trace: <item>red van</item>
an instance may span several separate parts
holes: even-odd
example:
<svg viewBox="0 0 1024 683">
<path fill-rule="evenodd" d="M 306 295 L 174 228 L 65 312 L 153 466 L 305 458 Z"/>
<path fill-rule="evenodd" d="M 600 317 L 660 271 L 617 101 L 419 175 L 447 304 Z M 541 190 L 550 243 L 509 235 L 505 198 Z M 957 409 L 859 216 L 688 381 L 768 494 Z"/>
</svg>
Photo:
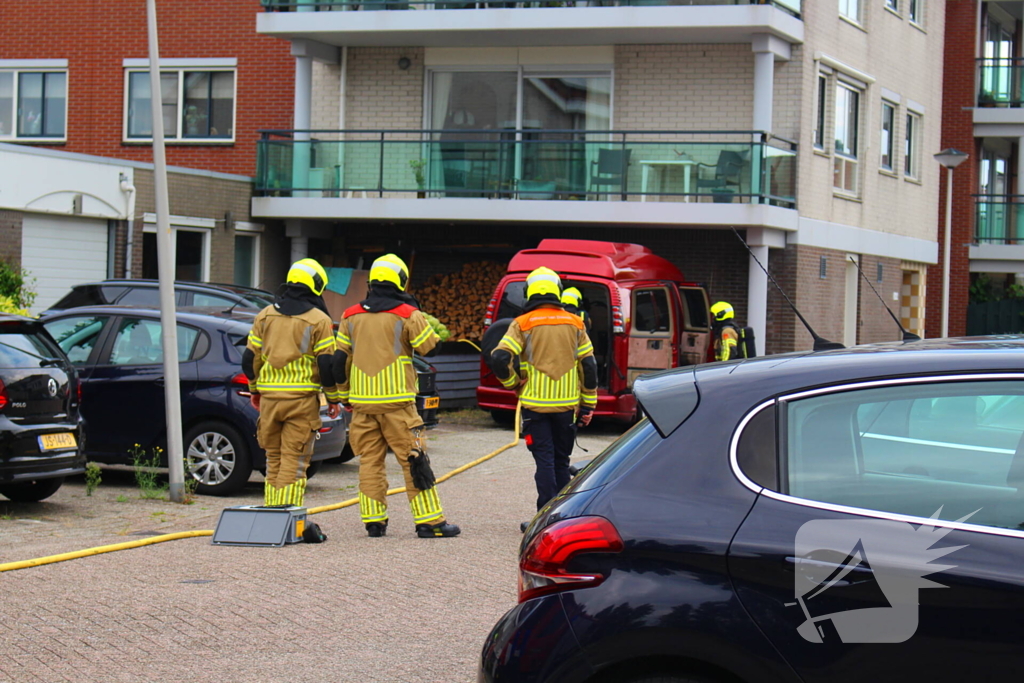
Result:
<svg viewBox="0 0 1024 683">
<path fill-rule="evenodd" d="M 590 336 L 594 345 L 599 371 L 598 415 L 631 421 L 637 409 L 631 386 L 637 376 L 653 371 L 713 360 L 709 301 L 705 288 L 687 281 L 676 266 L 640 245 L 586 240 L 544 239 L 536 249 L 522 250 L 514 256 L 487 307 L 485 328 L 500 320 L 514 318 L 522 313 L 525 302 L 525 279 L 532 270 L 543 265 L 559 273 L 564 287 L 577 287 L 583 295 L 582 307 L 591 318 Z M 482 362 L 477 398 L 479 406 L 490 411 L 498 422 L 508 422 L 516 406 L 515 393 L 503 388 L 486 364 Z"/>
</svg>

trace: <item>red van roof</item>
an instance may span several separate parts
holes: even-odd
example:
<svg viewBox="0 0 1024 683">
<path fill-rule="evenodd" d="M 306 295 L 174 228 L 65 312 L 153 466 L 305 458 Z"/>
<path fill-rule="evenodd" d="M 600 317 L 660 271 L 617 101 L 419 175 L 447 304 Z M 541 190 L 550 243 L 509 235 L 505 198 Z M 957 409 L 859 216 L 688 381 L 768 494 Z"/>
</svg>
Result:
<svg viewBox="0 0 1024 683">
<path fill-rule="evenodd" d="M 537 248 L 519 251 L 512 259 L 507 269 L 508 273 L 529 272 L 543 265 L 561 274 L 571 274 L 588 275 L 616 280 L 653 279 L 684 282 L 684 276 L 675 265 L 641 245 L 588 240 L 556 239 L 546 239 L 541 241 Z"/>
</svg>

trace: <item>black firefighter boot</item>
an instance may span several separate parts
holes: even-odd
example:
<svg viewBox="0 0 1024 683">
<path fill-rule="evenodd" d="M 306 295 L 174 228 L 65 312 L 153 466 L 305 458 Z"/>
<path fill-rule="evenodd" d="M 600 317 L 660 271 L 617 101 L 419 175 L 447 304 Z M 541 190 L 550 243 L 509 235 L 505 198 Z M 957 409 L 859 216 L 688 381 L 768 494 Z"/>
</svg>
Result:
<svg viewBox="0 0 1024 683">
<path fill-rule="evenodd" d="M 374 522 L 366 523 L 365 526 L 368 536 L 374 538 L 386 536 L 387 528 L 387 521 L 383 522 Z"/>
<path fill-rule="evenodd" d="M 456 537 L 462 532 L 459 526 L 445 522 L 434 525 L 426 524 L 420 524 L 416 525 L 416 532 L 418 537 L 423 538 Z"/>
</svg>

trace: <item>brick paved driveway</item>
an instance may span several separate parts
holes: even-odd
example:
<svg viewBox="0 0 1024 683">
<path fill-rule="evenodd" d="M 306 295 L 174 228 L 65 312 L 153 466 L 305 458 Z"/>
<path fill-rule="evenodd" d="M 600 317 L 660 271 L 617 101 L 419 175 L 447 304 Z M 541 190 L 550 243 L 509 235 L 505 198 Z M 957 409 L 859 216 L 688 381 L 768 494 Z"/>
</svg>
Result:
<svg viewBox="0 0 1024 683">
<path fill-rule="evenodd" d="M 287 681 L 472 681 L 482 641 L 498 617 L 515 603 L 518 522 L 531 517 L 533 506 L 532 460 L 522 444 L 439 486 L 447 516 L 465 529 L 459 539 L 416 539 L 404 494 L 392 498 L 390 535 L 382 540 L 364 537 L 356 507 L 314 515 L 330 538 L 326 544 L 289 546 L 281 549 L 211 546 L 209 538 L 195 538 L 0 574 L 0 681 L 26 683 L 32 681 L 206 681 L 252 683 Z M 49 501 L 30 505 L 0 502 L 0 563 L 124 541 L 156 533 L 214 528 L 221 507 L 260 502 L 263 481 L 255 474 L 242 496 L 226 499 L 203 497 L 191 507 L 137 498 L 129 477 L 106 469 L 103 483 L 92 498 L 85 497 L 82 481 L 71 481 Z M 509 442 L 512 432 L 478 424 L 440 427 L 431 434 L 431 453 L 439 475 Z M 331 465 L 311 480 L 306 503 L 312 508 L 353 497 L 356 465 Z M 579 439 L 593 456 L 622 430 L 597 428 Z M 392 463 L 389 475 L 392 485 L 401 485 L 397 468 Z"/>
</svg>

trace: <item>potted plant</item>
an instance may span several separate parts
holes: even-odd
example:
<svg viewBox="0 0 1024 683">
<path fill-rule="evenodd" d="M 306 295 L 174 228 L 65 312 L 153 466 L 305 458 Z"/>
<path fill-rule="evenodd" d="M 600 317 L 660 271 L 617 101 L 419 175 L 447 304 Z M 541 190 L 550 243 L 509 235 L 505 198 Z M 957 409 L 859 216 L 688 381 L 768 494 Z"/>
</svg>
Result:
<svg viewBox="0 0 1024 683">
<path fill-rule="evenodd" d="M 198 136 L 200 133 L 200 127 L 205 121 L 207 117 L 204 113 L 201 113 L 196 105 L 188 105 L 185 110 L 186 135 L 193 136 Z"/>
<path fill-rule="evenodd" d="M 424 170 L 427 164 L 427 159 L 418 159 L 410 160 L 408 163 L 413 172 L 414 178 L 418 188 L 417 197 L 420 198 L 425 198 L 426 194 L 425 189 L 425 172 Z"/>
</svg>

